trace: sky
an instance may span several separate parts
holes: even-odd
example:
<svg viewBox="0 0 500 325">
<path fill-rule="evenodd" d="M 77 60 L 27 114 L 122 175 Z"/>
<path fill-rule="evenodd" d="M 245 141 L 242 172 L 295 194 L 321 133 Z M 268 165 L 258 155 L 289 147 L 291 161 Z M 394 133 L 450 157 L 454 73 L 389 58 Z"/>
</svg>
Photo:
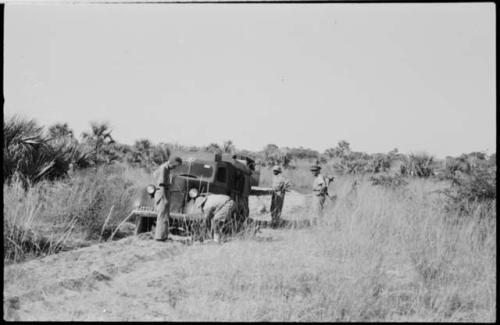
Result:
<svg viewBox="0 0 500 325">
<path fill-rule="evenodd" d="M 371 153 L 389 151 L 395 148 L 404 153 L 425 152 L 441 157 L 475 151 L 496 152 L 496 101 L 495 4 L 487 3 L 379 4 L 114 4 L 7 3 L 5 7 L 4 44 L 4 119 L 16 114 L 35 119 L 44 126 L 66 121 L 77 135 L 89 129 L 90 121 L 109 122 L 115 141 L 131 144 L 138 139 L 200 146 L 231 139 L 238 149 L 259 150 L 271 143 L 284 147 L 306 147 L 321 151 L 336 146 L 339 140 L 348 140 L 353 150 Z"/>
</svg>

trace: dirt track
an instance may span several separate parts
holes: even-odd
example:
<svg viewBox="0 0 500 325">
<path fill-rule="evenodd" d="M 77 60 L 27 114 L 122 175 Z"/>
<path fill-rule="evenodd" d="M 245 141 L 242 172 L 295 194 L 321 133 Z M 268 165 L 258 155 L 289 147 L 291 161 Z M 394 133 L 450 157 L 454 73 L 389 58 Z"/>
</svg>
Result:
<svg viewBox="0 0 500 325">
<path fill-rule="evenodd" d="M 289 231 L 264 229 L 247 243 L 241 240 L 233 240 L 220 245 L 212 242 L 185 244 L 182 238 L 177 237 L 164 243 L 134 236 L 117 241 L 95 245 L 19 264 L 4 267 L 4 319 L 9 320 L 171 320 L 197 319 L 196 314 L 185 315 L 185 311 L 179 315 L 178 300 L 184 297 L 196 296 L 196 290 L 210 283 L 207 279 L 216 275 L 217 266 L 209 267 L 215 263 L 226 260 L 228 255 L 236 254 L 241 247 L 251 245 L 258 248 L 270 241 L 279 241 L 275 245 L 283 245 L 278 238 L 290 236 Z M 300 218 L 298 211 L 305 208 L 306 197 L 292 191 L 285 201 L 284 215 L 295 212 L 294 217 Z M 252 216 L 259 218 L 258 212 L 260 203 L 268 204 L 269 198 L 259 199 L 253 198 L 250 203 Z M 268 214 L 260 214 L 260 220 L 268 220 Z M 203 268 L 207 271 L 199 273 Z"/>
</svg>

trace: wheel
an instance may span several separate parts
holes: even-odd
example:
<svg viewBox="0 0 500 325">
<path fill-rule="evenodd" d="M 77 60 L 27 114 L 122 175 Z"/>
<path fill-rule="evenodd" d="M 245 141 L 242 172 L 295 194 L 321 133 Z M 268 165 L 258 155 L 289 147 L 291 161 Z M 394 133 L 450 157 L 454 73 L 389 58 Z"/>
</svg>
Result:
<svg viewBox="0 0 500 325">
<path fill-rule="evenodd" d="M 231 229 L 233 233 L 237 233 L 241 231 L 244 226 L 245 221 L 247 216 L 244 209 L 243 208 L 238 211 L 234 211 L 232 215 L 231 222 Z"/>
<path fill-rule="evenodd" d="M 154 218 L 144 217 L 139 217 L 136 226 L 136 232 L 135 234 L 137 235 L 141 233 L 152 231 L 155 222 Z"/>
<path fill-rule="evenodd" d="M 234 235 L 239 229 L 239 215 L 238 211 L 233 211 L 231 218 L 230 225 L 231 223 L 231 234 Z"/>
</svg>

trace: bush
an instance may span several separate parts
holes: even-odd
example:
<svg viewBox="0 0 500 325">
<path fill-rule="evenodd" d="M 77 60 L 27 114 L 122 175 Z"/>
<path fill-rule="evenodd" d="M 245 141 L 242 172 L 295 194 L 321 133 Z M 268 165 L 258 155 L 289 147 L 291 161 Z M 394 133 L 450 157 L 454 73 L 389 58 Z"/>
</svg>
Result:
<svg viewBox="0 0 500 325">
<path fill-rule="evenodd" d="M 370 163 L 370 157 L 368 154 L 360 152 L 349 152 L 348 154 L 339 157 L 334 160 L 333 166 L 336 172 L 340 174 L 359 174 L 367 172 L 368 167 Z"/>
<path fill-rule="evenodd" d="M 496 169 L 490 168 L 486 165 L 481 166 L 470 170 L 468 174 L 458 171 L 449 177 L 451 181 L 451 188 L 447 189 L 443 191 L 448 198 L 448 210 L 458 210 L 463 213 L 467 213 L 471 212 L 471 207 L 476 203 L 481 203 L 483 202 L 490 203 L 496 200 Z"/>
<path fill-rule="evenodd" d="M 291 161 L 291 156 L 289 150 L 284 148 L 280 148 L 274 144 L 268 144 L 262 152 L 263 156 L 263 161 L 267 166 L 280 165 L 284 167 L 284 168 L 288 168 Z"/>
<path fill-rule="evenodd" d="M 391 166 L 392 157 L 390 155 L 382 153 L 379 153 L 371 155 L 371 159 L 368 168 L 369 166 L 369 171 L 375 173 L 385 172 L 389 170 L 390 170 Z"/>
<path fill-rule="evenodd" d="M 434 157 L 425 153 L 420 153 L 418 154 L 410 154 L 407 158 L 406 156 L 402 158 L 403 163 L 401 166 L 401 174 L 406 175 L 417 177 L 421 177 L 426 178 L 434 175 L 434 172 L 436 168 L 435 164 Z"/>
<path fill-rule="evenodd" d="M 3 166 L 4 176 L 4 182 L 9 181 L 15 173 L 17 174 L 25 189 L 29 186 L 29 183 L 37 182 L 44 179 L 52 180 L 66 176 L 72 159 L 73 147 L 62 142 L 58 142 L 51 139 L 44 135 L 43 127 L 38 126 L 35 120 L 28 120 L 15 116 L 4 122 L 4 162 Z"/>
<path fill-rule="evenodd" d="M 400 175 L 393 176 L 389 175 L 377 175 L 379 176 L 374 176 L 370 177 L 370 181 L 372 182 L 372 185 L 375 185 L 393 189 L 398 189 L 403 187 L 407 185 L 409 183 Z"/>
</svg>

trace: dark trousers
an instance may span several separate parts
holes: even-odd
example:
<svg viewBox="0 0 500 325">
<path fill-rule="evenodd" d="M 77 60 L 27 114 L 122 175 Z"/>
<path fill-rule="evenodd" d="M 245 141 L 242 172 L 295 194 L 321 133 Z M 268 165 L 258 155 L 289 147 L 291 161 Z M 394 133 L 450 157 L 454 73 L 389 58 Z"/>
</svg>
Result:
<svg viewBox="0 0 500 325">
<path fill-rule="evenodd" d="M 278 222 L 281 216 L 283 204 L 284 202 L 284 195 L 279 195 L 275 193 L 272 194 L 271 203 L 271 211 L 272 223 L 274 224 Z"/>
</svg>

